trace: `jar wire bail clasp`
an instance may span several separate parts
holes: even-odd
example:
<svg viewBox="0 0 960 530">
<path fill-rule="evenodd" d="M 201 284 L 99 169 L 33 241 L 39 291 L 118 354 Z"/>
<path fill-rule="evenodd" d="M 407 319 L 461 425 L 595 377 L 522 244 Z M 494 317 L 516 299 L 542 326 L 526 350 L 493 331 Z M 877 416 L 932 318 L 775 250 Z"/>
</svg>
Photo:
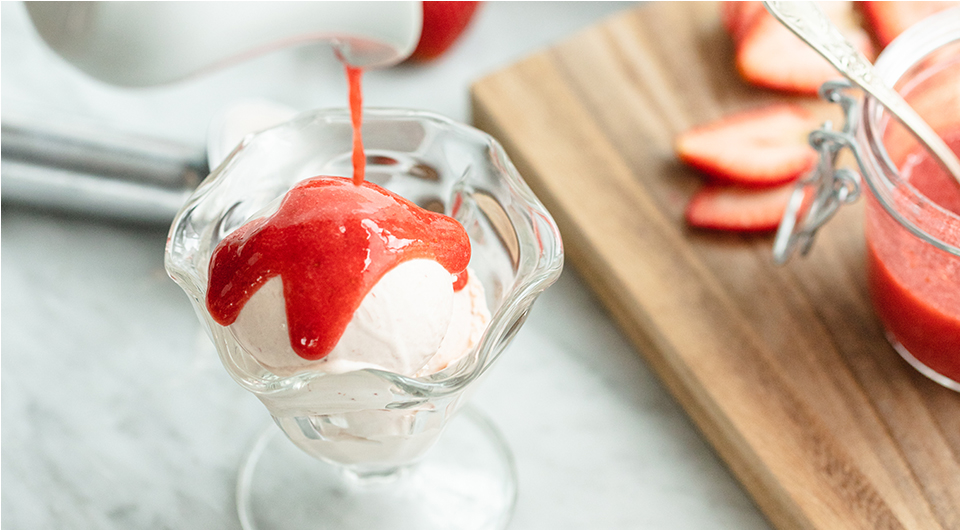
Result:
<svg viewBox="0 0 960 530">
<path fill-rule="evenodd" d="M 841 130 L 834 130 L 831 121 L 826 121 L 820 128 L 809 133 L 808 142 L 819 153 L 818 162 L 809 175 L 797 182 L 783 215 L 774 240 L 773 257 L 777 264 L 785 264 L 796 251 L 805 256 L 812 246 L 816 232 L 836 213 L 840 206 L 855 202 L 861 194 L 861 175 L 850 168 L 837 168 L 836 163 L 842 149 L 849 148 L 862 169 L 862 157 L 855 135 L 857 130 L 859 105 L 857 99 L 846 93 L 852 86 L 846 79 L 824 82 L 819 91 L 820 97 L 829 102 L 839 104 L 843 111 L 845 122 Z"/>
</svg>

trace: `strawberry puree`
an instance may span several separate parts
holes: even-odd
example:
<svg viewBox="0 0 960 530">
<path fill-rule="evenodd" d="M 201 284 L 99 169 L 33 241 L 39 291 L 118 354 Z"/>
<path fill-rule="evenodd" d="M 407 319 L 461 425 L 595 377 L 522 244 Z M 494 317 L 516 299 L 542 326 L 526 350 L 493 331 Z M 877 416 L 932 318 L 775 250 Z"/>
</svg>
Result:
<svg viewBox="0 0 960 530">
<path fill-rule="evenodd" d="M 333 350 L 363 299 L 383 276 L 401 262 L 421 258 L 433 259 L 455 276 L 452 289 L 459 292 L 468 281 L 466 268 L 472 254 L 469 239 L 461 224 L 449 217 L 425 210 L 407 200 L 365 180 L 365 157 L 361 132 L 362 113 L 361 68 L 345 65 L 349 88 L 349 101 L 352 129 L 353 179 L 321 176 L 301 182 L 287 193 L 275 214 L 250 222 L 228 235 L 216 248 L 210 261 L 207 307 L 214 320 L 225 327 L 231 325 L 252 295 L 272 277 L 282 277 L 286 313 L 292 349 L 305 360 L 317 360 L 325 357 Z"/>
<path fill-rule="evenodd" d="M 352 161 L 354 170 L 353 179 L 354 184 L 359 185 L 365 180 L 365 155 L 362 140 L 361 128 L 362 118 L 362 92 L 361 81 L 363 72 L 361 68 L 345 65 L 348 82 L 348 97 L 353 137 Z"/>
<path fill-rule="evenodd" d="M 336 345 L 363 299 L 384 274 L 403 261 L 420 258 L 433 259 L 458 278 L 454 288 L 462 287 L 466 280 L 466 269 L 471 253 L 469 239 L 463 227 L 452 218 L 420 208 L 411 202 L 369 182 L 356 186 L 348 179 L 337 177 L 319 177 L 301 182 L 286 195 L 276 213 L 250 222 L 224 238 L 215 250 L 210 263 L 207 307 L 214 320 L 224 326 L 232 324 L 249 298 L 271 278 L 281 275 L 292 349 L 307 361 L 324 358 Z"/>
<path fill-rule="evenodd" d="M 947 253 L 916 237 L 888 215 L 871 195 L 867 207 L 867 269 L 869 286 L 876 310 L 887 330 L 912 356 L 932 370 L 956 382 L 960 382 L 960 257 Z M 901 176 L 929 199 L 953 214 L 960 215 L 960 187 L 924 150 L 908 156 L 900 170 Z M 944 138 L 955 152 L 960 152 L 960 128 Z M 953 232 L 953 239 L 945 241 L 954 246 L 960 245 L 960 233 Z"/>
</svg>

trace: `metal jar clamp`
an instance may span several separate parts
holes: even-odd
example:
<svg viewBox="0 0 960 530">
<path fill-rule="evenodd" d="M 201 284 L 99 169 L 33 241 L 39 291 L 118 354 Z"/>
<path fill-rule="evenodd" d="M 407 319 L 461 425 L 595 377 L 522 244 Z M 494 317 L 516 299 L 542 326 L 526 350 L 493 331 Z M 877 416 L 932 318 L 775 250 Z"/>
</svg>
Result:
<svg viewBox="0 0 960 530">
<path fill-rule="evenodd" d="M 854 202 L 859 198 L 864 182 L 888 214 L 911 233 L 943 251 L 960 256 L 960 250 L 934 237 L 897 209 L 884 186 L 894 187 L 901 184 L 895 175 L 896 169 L 884 151 L 871 156 L 857 137 L 860 127 L 861 107 L 856 99 L 845 93 L 853 86 L 845 80 L 824 82 L 820 90 L 820 96 L 827 101 L 841 105 L 846 122 L 841 130 L 835 132 L 830 121 L 825 122 L 821 128 L 810 133 L 808 141 L 819 154 L 818 164 L 807 177 L 798 182 L 786 208 L 774 240 L 773 257 L 777 264 L 785 264 L 796 250 L 803 256 L 810 250 L 816 233 L 836 212 L 840 206 Z M 836 168 L 836 161 L 842 148 L 850 149 L 860 170 L 860 174 L 849 168 Z"/>
<path fill-rule="evenodd" d="M 866 172 L 861 151 L 856 139 L 859 106 L 856 99 L 843 92 L 852 86 L 847 80 L 825 82 L 820 89 L 820 96 L 827 101 L 839 104 L 844 111 L 845 123 L 840 131 L 834 131 L 830 121 L 825 122 L 822 127 L 810 133 L 808 140 L 810 144 L 819 154 L 818 163 L 810 175 L 798 182 L 786 208 L 774 241 L 773 256 L 776 263 L 784 264 L 797 249 L 803 256 L 810 250 L 817 230 L 827 222 L 842 205 L 855 202 L 861 193 L 861 175 L 848 168 L 835 168 L 840 151 L 845 147 L 850 149 L 862 171 Z"/>
</svg>

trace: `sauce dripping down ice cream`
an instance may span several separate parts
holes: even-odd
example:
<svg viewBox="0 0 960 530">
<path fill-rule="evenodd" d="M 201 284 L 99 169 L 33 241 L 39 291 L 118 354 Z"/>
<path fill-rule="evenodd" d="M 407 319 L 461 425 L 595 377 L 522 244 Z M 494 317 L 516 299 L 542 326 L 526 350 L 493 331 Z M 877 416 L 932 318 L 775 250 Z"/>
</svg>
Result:
<svg viewBox="0 0 960 530">
<path fill-rule="evenodd" d="M 247 303 L 266 283 L 278 276 L 282 281 L 282 296 L 290 346 L 300 358 L 310 361 L 324 359 L 337 345 L 361 304 L 383 276 L 402 263 L 423 259 L 434 261 L 451 274 L 451 286 L 454 291 L 461 291 L 468 281 L 466 266 L 470 260 L 470 241 L 463 227 L 450 217 L 425 210 L 403 198 L 364 180 L 365 160 L 361 132 L 361 69 L 348 66 L 350 115 L 353 130 L 352 145 L 353 179 L 321 176 L 301 182 L 288 192 L 273 215 L 253 220 L 225 237 L 216 248 L 210 262 L 206 305 L 212 318 L 223 327 L 234 324 Z"/>
<path fill-rule="evenodd" d="M 365 182 L 358 187 L 345 178 L 321 177 L 302 182 L 289 192 L 274 215 L 255 220 L 228 235 L 215 250 L 210 265 L 207 305 L 213 319 L 224 327 L 232 324 L 249 298 L 272 277 L 282 277 L 291 345 L 297 354 L 308 360 L 320 360 L 333 349 L 364 297 L 385 273 L 403 261 L 421 258 L 433 259 L 458 278 L 457 284 L 463 284 L 470 253 L 469 239 L 461 225 L 452 218 L 426 210 L 371 183 Z"/>
</svg>

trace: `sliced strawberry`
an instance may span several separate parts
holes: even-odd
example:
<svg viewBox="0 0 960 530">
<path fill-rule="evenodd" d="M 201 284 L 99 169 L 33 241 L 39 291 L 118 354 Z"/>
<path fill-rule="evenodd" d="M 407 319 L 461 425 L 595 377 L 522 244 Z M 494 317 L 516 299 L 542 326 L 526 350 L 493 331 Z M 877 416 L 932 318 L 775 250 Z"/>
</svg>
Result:
<svg viewBox="0 0 960 530">
<path fill-rule="evenodd" d="M 743 4 L 742 2 L 720 2 L 720 20 L 725 30 L 731 35 L 735 33 L 739 26 L 740 20 L 740 9 Z"/>
<path fill-rule="evenodd" d="M 960 5 L 960 2 L 944 1 L 859 1 L 854 4 L 862 15 L 868 30 L 880 49 L 884 48 L 901 33 L 915 23 L 937 12 Z"/>
<path fill-rule="evenodd" d="M 675 142 L 675 151 L 680 160 L 703 173 L 716 182 L 749 186 L 772 186 L 792 181 L 807 171 L 816 163 L 817 154 L 807 143 L 808 133 L 817 127 L 817 121 L 813 115 L 797 104 L 775 104 L 727 116 L 719 120 L 691 129 L 678 136 Z"/>
<path fill-rule="evenodd" d="M 768 232 L 776 229 L 779 224 L 794 189 L 792 183 L 776 187 L 761 190 L 709 185 L 701 189 L 692 197 L 685 212 L 686 222 L 692 227 L 703 229 L 745 232 Z"/>
<path fill-rule="evenodd" d="M 829 63 L 768 13 L 762 12 L 739 39 L 736 54 L 736 63 L 738 71 L 747 82 L 758 86 L 798 94 L 815 95 L 823 82 L 842 76 Z M 857 23 L 849 2 L 824 2 L 820 4 L 828 17 L 837 25 L 848 40 L 869 58 L 873 58 L 873 48 L 870 38 Z"/>
<path fill-rule="evenodd" d="M 417 46 L 409 59 L 418 62 L 426 62 L 436 59 L 452 46 L 465 30 L 474 16 L 480 3 L 476 1 L 423 1 L 422 5 L 423 13 L 423 23 L 420 39 Z"/>
<path fill-rule="evenodd" d="M 721 22 L 735 44 L 738 45 L 742 38 L 762 14 L 766 12 L 761 2 L 735 1 L 721 2 L 720 7 Z"/>
</svg>

